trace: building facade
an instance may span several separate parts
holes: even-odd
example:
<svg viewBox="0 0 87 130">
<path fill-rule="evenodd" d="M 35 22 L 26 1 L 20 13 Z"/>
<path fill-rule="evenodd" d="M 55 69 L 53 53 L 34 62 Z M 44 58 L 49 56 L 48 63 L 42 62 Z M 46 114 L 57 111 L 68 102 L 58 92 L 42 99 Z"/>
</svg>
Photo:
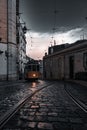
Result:
<svg viewBox="0 0 87 130">
<path fill-rule="evenodd" d="M 43 60 L 38 60 L 39 64 L 39 68 L 40 66 L 39 70 L 41 75 L 40 78 L 43 79 Z"/>
<path fill-rule="evenodd" d="M 57 50 L 59 51 L 52 53 L 54 54 L 51 54 L 44 56 L 43 60 L 44 70 L 44 79 L 58 79 L 56 80 L 65 79 L 76 79 L 87 80 L 87 40 L 83 40 L 81 41 L 77 41 L 77 42 L 67 46 L 67 47 L 62 50 Z"/>
<path fill-rule="evenodd" d="M 25 26 L 23 26 L 20 22 L 19 31 L 19 42 L 17 46 L 18 46 L 18 71 L 19 79 L 23 79 L 24 77 L 24 70 L 26 63 L 26 41 L 25 30 Z"/>
<path fill-rule="evenodd" d="M 6 80 L 11 79 L 15 79 L 17 78 L 17 74 L 16 59 L 17 58 L 16 55 L 17 51 L 16 46 L 17 42 L 16 44 L 16 0 L 0 0 L 0 39 L 1 37 L 0 44 L 0 49 L 3 53 L 0 54 L 0 79 L 8 79 Z"/>
<path fill-rule="evenodd" d="M 26 40 L 25 33 L 26 29 L 24 29 L 24 28 L 20 22 L 19 11 L 19 0 L 0 0 L 0 80 L 15 80 L 20 78 L 20 75 L 23 75 L 24 71 L 24 66 L 26 58 Z"/>
</svg>

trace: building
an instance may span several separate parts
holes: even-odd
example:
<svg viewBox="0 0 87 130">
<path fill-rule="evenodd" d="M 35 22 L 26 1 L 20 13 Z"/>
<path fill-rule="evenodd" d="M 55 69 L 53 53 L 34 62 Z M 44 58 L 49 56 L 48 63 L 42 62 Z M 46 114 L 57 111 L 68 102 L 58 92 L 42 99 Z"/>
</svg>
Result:
<svg viewBox="0 0 87 130">
<path fill-rule="evenodd" d="M 51 54 L 49 54 L 45 56 L 44 56 L 43 60 L 44 70 L 44 79 L 58 79 L 56 80 L 61 79 L 76 79 L 87 80 L 87 40 L 81 40 L 79 41 L 78 41 L 72 44 L 70 44 L 65 48 L 61 50 L 58 50 L 58 51 Z"/>
<path fill-rule="evenodd" d="M 0 51 L 2 51 L 2 53 L 0 53 L 0 79 L 5 79 L 9 80 L 13 79 L 17 79 L 17 73 L 16 60 L 17 56 L 16 58 L 17 51 L 16 44 L 17 46 L 16 37 L 16 0 L 0 0 L 0 40 L 1 38 L 0 43 Z"/>
<path fill-rule="evenodd" d="M 19 0 L 0 0 L 0 80 L 15 80 L 20 78 L 20 76 L 21 74 L 23 78 L 23 76 L 26 57 L 26 39 L 25 34 L 26 30 L 25 26 L 24 26 L 20 23 L 19 10 Z"/>
<path fill-rule="evenodd" d="M 52 54 L 59 51 L 64 49 L 65 48 L 69 45 L 67 42 L 66 44 L 56 45 L 52 46 L 48 48 L 48 55 Z"/>
<path fill-rule="evenodd" d="M 23 79 L 24 77 L 24 70 L 26 62 L 26 42 L 25 29 L 24 30 L 25 26 L 20 23 L 19 24 L 18 31 L 18 35 L 17 46 L 17 50 L 18 54 L 17 52 L 18 57 L 17 60 L 18 58 L 17 64 L 18 62 L 17 66 L 18 65 L 17 69 L 18 67 L 18 73 L 19 79 Z"/>
<path fill-rule="evenodd" d="M 39 60 L 38 63 L 39 61 L 39 65 L 40 69 L 39 70 L 41 75 L 40 78 L 43 79 L 43 60 Z"/>
</svg>

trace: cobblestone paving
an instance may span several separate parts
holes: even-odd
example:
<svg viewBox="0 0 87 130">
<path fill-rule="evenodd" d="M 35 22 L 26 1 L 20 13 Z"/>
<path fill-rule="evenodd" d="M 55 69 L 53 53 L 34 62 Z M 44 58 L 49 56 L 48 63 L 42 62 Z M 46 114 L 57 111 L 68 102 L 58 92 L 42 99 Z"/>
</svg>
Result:
<svg viewBox="0 0 87 130">
<path fill-rule="evenodd" d="M 37 86 L 36 89 L 40 89 L 38 88 L 45 83 L 44 81 L 32 82 L 26 82 L 22 83 L 24 82 L 22 81 L 18 82 L 0 82 L 0 118 L 3 117 L 4 114 L 9 110 L 22 99 L 28 95 L 34 92 L 36 90 L 34 89 L 32 88 L 36 86 Z"/>
<path fill-rule="evenodd" d="M 74 83 L 70 84 L 72 83 L 66 83 L 66 87 L 70 92 L 73 96 L 77 98 L 86 105 L 87 105 L 87 87 L 85 86 L 79 85 Z"/>
<path fill-rule="evenodd" d="M 87 114 L 85 113 L 72 102 L 66 94 L 65 90 L 64 89 L 64 85 L 60 83 L 55 83 L 55 85 L 51 85 L 51 86 L 44 89 L 39 92 L 32 97 L 31 100 L 29 100 L 27 104 L 23 106 L 23 108 L 19 111 L 18 112 L 14 117 L 4 128 L 4 130 L 87 130 Z"/>
</svg>

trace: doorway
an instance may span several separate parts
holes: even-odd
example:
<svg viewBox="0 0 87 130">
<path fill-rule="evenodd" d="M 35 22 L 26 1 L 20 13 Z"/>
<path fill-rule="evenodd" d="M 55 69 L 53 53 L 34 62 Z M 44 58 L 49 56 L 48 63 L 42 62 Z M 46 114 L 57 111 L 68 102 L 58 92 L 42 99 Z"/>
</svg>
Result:
<svg viewBox="0 0 87 130">
<path fill-rule="evenodd" d="M 74 77 L 74 56 L 70 56 L 69 59 L 69 75 L 70 79 L 73 79 Z"/>
</svg>

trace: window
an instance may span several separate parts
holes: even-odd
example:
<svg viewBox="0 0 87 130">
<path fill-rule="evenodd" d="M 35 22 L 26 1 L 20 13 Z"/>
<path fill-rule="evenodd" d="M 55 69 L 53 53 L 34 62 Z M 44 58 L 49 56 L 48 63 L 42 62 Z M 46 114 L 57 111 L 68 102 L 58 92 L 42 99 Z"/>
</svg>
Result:
<svg viewBox="0 0 87 130">
<path fill-rule="evenodd" d="M 37 71 L 39 71 L 39 65 L 37 65 Z"/>
<path fill-rule="evenodd" d="M 31 71 L 32 70 L 32 66 L 30 65 L 29 64 L 28 70 Z"/>
<path fill-rule="evenodd" d="M 53 48 L 51 48 L 51 55 L 53 52 Z"/>
<path fill-rule="evenodd" d="M 31 66 L 33 67 L 33 71 L 36 71 L 36 65 Z"/>
</svg>

